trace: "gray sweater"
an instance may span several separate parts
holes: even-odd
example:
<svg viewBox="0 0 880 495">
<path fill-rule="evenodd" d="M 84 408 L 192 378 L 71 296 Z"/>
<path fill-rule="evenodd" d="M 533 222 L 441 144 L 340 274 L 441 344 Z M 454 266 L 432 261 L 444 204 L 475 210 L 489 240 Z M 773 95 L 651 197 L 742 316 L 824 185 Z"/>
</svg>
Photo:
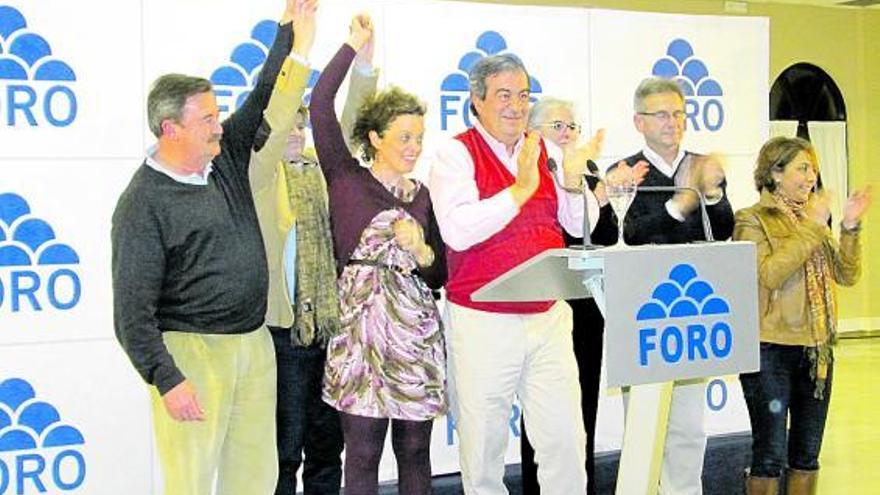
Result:
<svg viewBox="0 0 880 495">
<path fill-rule="evenodd" d="M 206 334 L 234 334 L 250 332 L 261 326 L 265 315 L 268 280 L 264 249 L 252 198 L 247 169 L 255 136 L 284 58 L 289 53 L 292 42 L 291 28 L 288 24 L 279 27 L 277 37 L 261 72 L 258 83 L 242 107 L 224 122 L 220 153 L 213 161 L 213 169 L 205 186 L 180 183 L 144 164 L 136 172 L 117 204 L 112 223 L 112 268 L 114 299 L 114 323 L 117 337 L 136 369 L 147 383 L 155 385 L 162 395 L 185 379 L 163 342 L 161 333 L 170 330 Z"/>
</svg>

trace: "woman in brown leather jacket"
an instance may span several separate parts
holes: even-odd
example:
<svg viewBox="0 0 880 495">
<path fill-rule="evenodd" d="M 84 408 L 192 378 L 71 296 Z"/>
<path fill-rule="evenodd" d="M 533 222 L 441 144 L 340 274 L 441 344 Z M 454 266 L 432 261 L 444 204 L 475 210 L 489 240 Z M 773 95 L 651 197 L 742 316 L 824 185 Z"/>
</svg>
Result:
<svg viewBox="0 0 880 495">
<path fill-rule="evenodd" d="M 760 150 L 754 175 L 755 185 L 762 194 L 758 203 L 736 213 L 733 239 L 755 242 L 757 246 L 760 322 L 760 372 L 740 375 L 752 426 L 753 454 L 747 489 L 748 494 L 777 494 L 787 454 L 787 494 L 815 494 L 818 461 L 828 409 L 833 373 L 833 346 L 837 318 L 835 284 L 852 285 L 857 281 L 860 269 L 859 222 L 871 203 L 869 190 L 857 191 L 848 199 L 844 208 L 839 242 L 834 239 L 828 225 L 830 214 L 826 193 L 815 190 L 818 168 L 816 153 L 809 142 L 799 138 L 778 137 L 769 140 Z M 790 415 L 791 427 L 787 434 L 787 420 Z"/>
</svg>

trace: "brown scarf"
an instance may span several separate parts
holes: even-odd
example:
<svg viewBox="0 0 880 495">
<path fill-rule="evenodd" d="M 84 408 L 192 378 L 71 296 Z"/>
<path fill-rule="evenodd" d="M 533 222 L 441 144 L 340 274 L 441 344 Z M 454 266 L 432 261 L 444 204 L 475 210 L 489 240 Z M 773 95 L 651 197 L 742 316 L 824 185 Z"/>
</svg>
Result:
<svg viewBox="0 0 880 495">
<path fill-rule="evenodd" d="M 326 189 L 323 175 L 316 162 L 307 161 L 301 166 L 288 165 L 286 169 L 287 184 L 297 223 L 296 238 L 296 294 L 294 304 L 295 317 L 291 339 L 295 345 L 308 346 L 314 343 L 324 346 L 339 330 L 339 311 L 336 287 L 336 276 Z"/>
<path fill-rule="evenodd" d="M 823 399 L 829 365 L 833 362 L 833 346 L 836 341 L 836 305 L 831 284 L 833 277 L 824 249 L 820 247 L 813 252 L 805 263 L 807 299 L 810 311 L 812 336 L 815 346 L 808 347 L 806 351 L 812 364 L 811 375 L 815 382 L 814 396 L 818 399 Z M 777 192 L 772 194 L 782 210 L 793 222 L 798 223 L 805 218 L 804 202 L 799 202 L 785 197 Z"/>
</svg>

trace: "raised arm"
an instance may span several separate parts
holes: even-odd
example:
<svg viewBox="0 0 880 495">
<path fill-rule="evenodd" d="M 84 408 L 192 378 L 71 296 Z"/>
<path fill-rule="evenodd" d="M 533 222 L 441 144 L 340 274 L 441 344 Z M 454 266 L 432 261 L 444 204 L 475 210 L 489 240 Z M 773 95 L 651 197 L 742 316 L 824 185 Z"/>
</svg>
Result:
<svg viewBox="0 0 880 495">
<path fill-rule="evenodd" d="M 279 25 L 275 39 L 261 70 L 254 88 L 240 108 L 222 123 L 224 134 L 220 145 L 223 152 L 230 154 L 231 162 L 243 170 L 248 166 L 257 131 L 262 121 L 264 111 L 269 101 L 272 90 L 278 81 L 282 66 L 292 47 L 293 35 L 293 20 L 297 4 L 316 4 L 316 0 L 287 0 L 285 13 Z M 282 80 L 290 80 L 294 75 L 287 73 L 282 76 Z"/>
<path fill-rule="evenodd" d="M 371 25 L 362 21 L 356 16 L 351 25 L 351 34 L 347 42 L 342 45 L 322 73 L 311 94 L 310 115 L 316 151 L 322 170 L 329 185 L 342 168 L 353 165 L 356 161 L 351 155 L 338 120 L 334 105 L 337 92 L 358 50 L 362 48 L 372 34 Z"/>
<path fill-rule="evenodd" d="M 350 153 L 355 157 L 358 150 L 356 145 L 351 142 L 351 136 L 356 120 L 358 110 L 363 103 L 376 92 L 378 79 L 378 70 L 372 64 L 375 41 L 375 32 L 357 54 L 354 63 L 354 68 L 351 72 L 349 88 L 340 121 L 343 135 Z"/>
<path fill-rule="evenodd" d="M 293 46 L 293 56 L 285 60 L 265 112 L 260 133 L 266 136 L 265 142 L 256 144 L 249 171 L 251 186 L 254 193 L 272 185 L 277 163 L 282 160 L 288 143 L 288 137 L 294 126 L 296 113 L 301 105 L 310 70 L 305 63 L 314 40 L 316 10 L 305 3 L 300 1 L 295 12 L 294 24 L 297 34 Z"/>
<path fill-rule="evenodd" d="M 831 247 L 834 258 L 832 264 L 835 281 L 840 284 L 846 286 L 854 285 L 858 281 L 861 265 L 860 261 L 861 255 L 860 237 L 861 221 L 863 216 L 870 207 L 872 200 L 871 187 L 855 191 L 847 200 L 844 207 L 839 245 Z"/>
</svg>

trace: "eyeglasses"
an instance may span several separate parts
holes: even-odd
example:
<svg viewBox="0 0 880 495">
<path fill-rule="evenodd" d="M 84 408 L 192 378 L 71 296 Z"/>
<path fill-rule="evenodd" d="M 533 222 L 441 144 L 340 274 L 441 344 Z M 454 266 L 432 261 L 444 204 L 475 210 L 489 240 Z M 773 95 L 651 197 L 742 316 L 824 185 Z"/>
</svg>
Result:
<svg viewBox="0 0 880 495">
<path fill-rule="evenodd" d="M 581 125 L 573 122 L 554 121 L 552 122 L 544 123 L 539 125 L 539 127 L 551 127 L 554 131 L 558 132 L 562 132 L 567 128 L 574 132 L 580 132 Z"/>
<path fill-rule="evenodd" d="M 646 116 L 650 116 L 657 119 L 661 122 L 668 122 L 672 119 L 679 121 L 683 121 L 686 116 L 685 111 L 678 110 L 671 113 L 667 111 L 645 112 L 638 112 L 638 115 Z"/>
</svg>

